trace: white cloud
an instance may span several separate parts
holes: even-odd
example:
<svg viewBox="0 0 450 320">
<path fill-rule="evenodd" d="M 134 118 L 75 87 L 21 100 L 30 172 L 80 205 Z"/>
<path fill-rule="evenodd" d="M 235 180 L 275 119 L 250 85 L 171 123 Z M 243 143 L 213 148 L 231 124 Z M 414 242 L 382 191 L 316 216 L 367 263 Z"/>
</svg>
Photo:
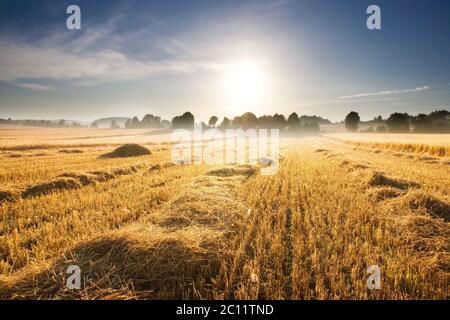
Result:
<svg viewBox="0 0 450 320">
<path fill-rule="evenodd" d="M 417 92 L 423 91 L 431 89 L 431 87 L 429 86 L 424 86 L 422 87 L 418 87 L 414 89 L 393 90 L 389 90 L 371 93 L 362 93 L 353 95 L 341 96 L 337 98 L 339 99 L 349 99 L 365 97 L 376 96 L 388 95 L 399 94 Z"/>
<path fill-rule="evenodd" d="M 54 88 L 49 86 L 36 84 L 31 83 L 21 83 L 16 85 L 20 86 L 19 87 L 30 90 L 37 91 L 50 91 Z"/>
<path fill-rule="evenodd" d="M 1 40 L 0 45 L 0 80 L 12 82 L 22 79 L 40 80 L 44 79 L 51 80 L 72 80 L 78 83 L 98 83 L 138 79 L 149 75 L 165 73 L 188 73 L 203 69 L 214 69 L 220 67 L 216 64 L 205 61 L 186 61 L 176 60 L 154 61 L 140 61 L 129 57 L 121 52 L 111 49 L 89 52 L 73 52 L 64 48 L 54 47 L 39 47 L 23 43 Z"/>
</svg>

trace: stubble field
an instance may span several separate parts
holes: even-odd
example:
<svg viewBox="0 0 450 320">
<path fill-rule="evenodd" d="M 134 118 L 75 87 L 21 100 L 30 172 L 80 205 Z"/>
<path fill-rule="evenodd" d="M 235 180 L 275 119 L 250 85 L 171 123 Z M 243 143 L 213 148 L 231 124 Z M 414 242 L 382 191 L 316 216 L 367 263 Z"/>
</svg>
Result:
<svg viewBox="0 0 450 320">
<path fill-rule="evenodd" d="M 141 130 L 43 129 L 0 128 L 0 298 L 5 299 L 357 299 L 445 299 L 449 297 L 450 247 L 450 135 L 416 135 L 407 137 L 363 134 L 283 138 L 279 171 L 271 177 L 259 174 L 260 165 L 176 165 L 171 162 L 171 146 L 167 137 L 157 136 Z M 124 143 L 138 143 L 150 150 L 151 154 L 135 157 L 101 157 Z M 68 289 L 66 269 L 70 265 L 79 265 L 83 278 L 81 290 Z M 377 265 L 381 271 L 381 289 L 367 289 L 367 267 Z"/>
</svg>

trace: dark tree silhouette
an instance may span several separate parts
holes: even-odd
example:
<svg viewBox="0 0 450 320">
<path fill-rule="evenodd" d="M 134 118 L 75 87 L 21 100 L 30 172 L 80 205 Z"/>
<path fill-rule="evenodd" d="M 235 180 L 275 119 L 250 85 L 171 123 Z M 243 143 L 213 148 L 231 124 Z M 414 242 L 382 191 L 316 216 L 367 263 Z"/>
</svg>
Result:
<svg viewBox="0 0 450 320">
<path fill-rule="evenodd" d="M 358 130 L 358 125 L 360 121 L 359 113 L 352 111 L 346 116 L 345 121 L 345 126 L 348 131 L 354 132 Z"/>
<path fill-rule="evenodd" d="M 291 131 L 297 131 L 300 127 L 300 121 L 298 116 L 296 112 L 290 114 L 287 121 L 288 129 Z"/>
<path fill-rule="evenodd" d="M 397 133 L 405 133 L 409 132 L 410 127 L 409 126 L 409 115 L 406 113 L 394 113 L 390 115 L 391 116 L 387 119 L 386 124 L 390 132 Z"/>
<path fill-rule="evenodd" d="M 241 117 L 241 126 L 245 129 L 255 128 L 256 127 L 258 123 L 258 119 L 257 118 L 254 114 L 250 112 L 245 112 Z"/>
<path fill-rule="evenodd" d="M 213 127 L 215 127 L 216 124 L 218 120 L 218 117 L 214 116 L 212 116 L 209 120 L 208 124 Z"/>
<path fill-rule="evenodd" d="M 195 121 L 194 117 L 191 112 L 186 112 L 181 116 L 177 116 L 172 119 L 172 127 L 175 128 L 193 129 Z"/>
<path fill-rule="evenodd" d="M 285 130 L 286 126 L 287 126 L 287 122 L 284 116 L 284 115 L 276 113 L 273 117 L 273 121 L 274 125 L 275 128 L 281 130 L 281 131 Z"/>
<path fill-rule="evenodd" d="M 425 114 L 419 114 L 413 119 L 413 123 L 414 127 L 413 132 L 418 133 L 422 133 L 431 132 L 433 129 L 433 122 L 430 117 Z"/>
<path fill-rule="evenodd" d="M 161 128 L 161 117 L 152 115 L 153 114 L 148 114 L 144 116 L 141 122 L 141 127 L 146 128 Z"/>
</svg>

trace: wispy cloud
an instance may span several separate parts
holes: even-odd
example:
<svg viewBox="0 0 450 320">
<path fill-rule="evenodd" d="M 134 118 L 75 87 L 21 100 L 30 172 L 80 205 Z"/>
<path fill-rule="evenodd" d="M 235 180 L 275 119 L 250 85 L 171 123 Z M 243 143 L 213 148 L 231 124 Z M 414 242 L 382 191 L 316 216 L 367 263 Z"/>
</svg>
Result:
<svg viewBox="0 0 450 320">
<path fill-rule="evenodd" d="M 363 93 L 351 95 L 343 96 L 338 97 L 338 99 L 351 99 L 364 97 L 379 96 L 408 93 L 425 91 L 431 89 L 431 87 L 429 86 L 421 86 L 423 87 L 418 87 L 413 89 L 409 89 L 397 90 L 399 89 L 393 90 L 389 90 L 377 92 L 367 93 Z"/>
<path fill-rule="evenodd" d="M 36 91 L 51 91 L 55 88 L 49 86 L 37 84 L 29 83 L 19 83 L 21 84 L 17 84 L 20 88 Z"/>
<path fill-rule="evenodd" d="M 89 52 L 74 52 L 65 47 L 55 45 L 46 47 L 41 47 L 12 41 L 0 40 L 0 80 L 11 82 L 24 79 L 35 80 L 68 80 L 78 83 L 99 83 L 132 80 L 155 74 L 168 74 L 190 73 L 202 69 L 213 69 L 221 67 L 215 63 L 203 60 L 183 60 L 173 59 L 158 61 L 153 60 L 145 61 L 137 60 L 122 52 L 113 49 L 97 50 L 89 50 Z"/>
</svg>

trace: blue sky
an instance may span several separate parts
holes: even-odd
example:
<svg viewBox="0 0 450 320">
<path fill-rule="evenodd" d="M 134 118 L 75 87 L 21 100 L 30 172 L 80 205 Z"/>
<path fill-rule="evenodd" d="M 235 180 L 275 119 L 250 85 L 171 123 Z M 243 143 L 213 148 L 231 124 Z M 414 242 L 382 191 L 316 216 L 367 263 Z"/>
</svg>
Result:
<svg viewBox="0 0 450 320">
<path fill-rule="evenodd" d="M 81 1 L 5 0 L 0 2 L 0 117 L 27 118 L 58 118 L 90 120 L 100 117 L 157 114 L 169 119 L 187 110 L 192 111 L 199 119 L 206 120 L 211 114 L 233 116 L 250 110 L 258 115 L 280 113 L 315 114 L 341 121 L 350 110 L 358 111 L 363 119 L 369 119 L 380 114 L 385 116 L 395 111 L 416 113 L 450 108 L 450 1 L 399 0 L 381 1 L 349 0 L 343 1 L 301 0 L 143 1 Z M 244 107 L 228 99 L 223 83 L 229 69 L 242 61 L 255 61 L 267 81 L 258 101 Z M 382 30 L 371 31 L 366 28 L 366 7 L 375 3 L 381 8 Z M 72 3 L 81 7 L 82 30 L 66 30 L 66 9 Z"/>
</svg>

